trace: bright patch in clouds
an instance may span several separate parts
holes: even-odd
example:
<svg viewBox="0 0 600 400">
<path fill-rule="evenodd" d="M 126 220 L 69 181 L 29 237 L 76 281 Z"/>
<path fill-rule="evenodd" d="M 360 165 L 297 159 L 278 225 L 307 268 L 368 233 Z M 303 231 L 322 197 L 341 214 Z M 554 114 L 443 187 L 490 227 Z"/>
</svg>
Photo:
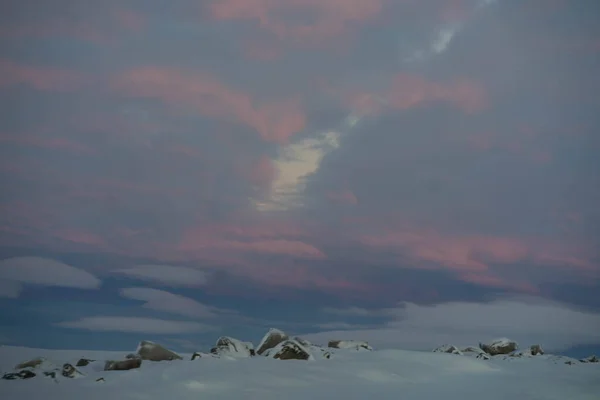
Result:
<svg viewBox="0 0 600 400">
<path fill-rule="evenodd" d="M 303 206 L 301 196 L 305 188 L 305 177 L 317 172 L 325 155 L 340 146 L 340 132 L 331 131 L 320 134 L 316 137 L 303 140 L 283 147 L 278 158 L 274 162 L 277 172 L 277 177 L 272 183 L 271 189 L 265 201 L 255 201 L 256 208 L 261 211 L 280 211 Z"/>
</svg>

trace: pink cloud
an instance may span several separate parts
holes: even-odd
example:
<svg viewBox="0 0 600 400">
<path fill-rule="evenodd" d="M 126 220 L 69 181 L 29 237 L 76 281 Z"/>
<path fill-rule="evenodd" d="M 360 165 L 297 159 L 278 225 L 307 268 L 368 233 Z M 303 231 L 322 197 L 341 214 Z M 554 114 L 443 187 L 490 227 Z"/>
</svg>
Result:
<svg viewBox="0 0 600 400">
<path fill-rule="evenodd" d="M 0 59 L 0 87 L 24 84 L 43 91 L 49 90 L 54 91 L 71 91 L 90 83 L 90 79 L 83 74 L 75 71 L 46 67 L 36 67 L 18 64 L 6 59 Z"/>
<path fill-rule="evenodd" d="M 599 268 L 590 262 L 591 256 L 585 248 L 573 246 L 558 242 L 533 238 L 516 238 L 474 235 L 470 236 L 464 236 L 442 235 L 434 230 L 416 230 L 390 232 L 384 235 L 362 237 L 361 242 L 370 247 L 378 249 L 385 249 L 410 258 L 418 268 L 446 268 L 463 273 L 483 273 L 489 270 L 490 265 L 495 263 L 506 264 L 525 261 L 540 265 L 549 265 L 561 267 L 576 268 L 583 272 Z"/>
<path fill-rule="evenodd" d="M 0 133 L 0 142 L 12 143 L 27 146 L 32 146 L 60 150 L 68 151 L 81 154 L 92 154 L 95 152 L 90 148 L 82 144 L 71 141 L 63 138 L 34 136 L 22 134 L 12 134 Z"/>
<path fill-rule="evenodd" d="M 286 143 L 290 137 L 304 128 L 306 122 L 306 118 L 299 101 L 295 99 L 290 99 L 269 103 L 256 104 L 256 100 L 246 94 L 230 88 L 213 78 L 205 74 L 183 72 L 178 70 L 152 67 L 144 67 L 126 72 L 115 78 L 112 83 L 113 90 L 124 95 L 159 99 L 170 105 L 192 107 L 205 116 L 227 120 L 231 119 L 254 128 L 264 140 L 279 143 Z"/>
<path fill-rule="evenodd" d="M 212 3 L 210 9 L 213 18 L 220 20 L 236 19 L 257 21 L 261 28 L 272 33 L 281 39 L 289 39 L 317 45 L 322 45 L 325 39 L 342 36 L 348 33 L 350 26 L 372 20 L 381 14 L 383 1 L 379 0 L 366 1 L 360 0 L 223 0 Z M 311 14 L 312 19 L 310 23 L 294 22 L 294 15 L 302 15 L 307 13 Z"/>
<path fill-rule="evenodd" d="M 358 200 L 355 194 L 348 190 L 342 191 L 332 191 L 327 193 L 326 196 L 331 202 L 343 204 L 349 204 L 354 205 L 358 204 Z"/>
</svg>

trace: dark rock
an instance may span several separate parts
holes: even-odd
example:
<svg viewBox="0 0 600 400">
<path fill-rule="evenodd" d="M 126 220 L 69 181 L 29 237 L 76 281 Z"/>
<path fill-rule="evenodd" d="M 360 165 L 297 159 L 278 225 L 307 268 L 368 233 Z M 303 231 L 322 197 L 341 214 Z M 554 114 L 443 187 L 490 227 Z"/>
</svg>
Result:
<svg viewBox="0 0 600 400">
<path fill-rule="evenodd" d="M 545 354 L 544 353 L 543 348 L 542 350 L 541 346 L 536 344 L 537 345 L 532 345 L 530 348 L 530 352 L 532 356 L 541 355 Z"/>
<path fill-rule="evenodd" d="M 1 379 L 9 380 L 24 379 L 28 379 L 32 378 L 36 376 L 36 374 L 31 371 L 27 370 L 23 370 L 15 373 L 8 373 L 3 375 Z"/>
<path fill-rule="evenodd" d="M 78 376 L 82 375 L 72 364 L 66 363 L 63 366 L 63 367 L 61 372 L 62 376 L 69 378 L 74 378 Z"/>
<path fill-rule="evenodd" d="M 332 340 L 328 342 L 328 348 L 346 349 L 365 350 L 373 351 L 372 347 L 367 342 L 363 341 L 347 340 Z"/>
<path fill-rule="evenodd" d="M 34 368 L 35 368 L 41 365 L 45 360 L 45 358 L 39 357 L 19 364 L 15 366 L 15 369 Z"/>
<path fill-rule="evenodd" d="M 182 357 L 176 353 L 172 351 L 167 349 L 160 345 L 150 341 L 141 341 L 138 346 L 137 353 L 142 360 L 155 361 L 163 361 L 182 360 Z"/>
<path fill-rule="evenodd" d="M 89 359 L 82 358 L 78 360 L 76 364 L 76 367 L 84 367 L 90 364 L 90 363 L 96 361 Z"/>
<path fill-rule="evenodd" d="M 592 355 L 588 357 L 580 360 L 580 362 L 587 363 L 597 363 L 600 361 L 596 355 Z"/>
<path fill-rule="evenodd" d="M 574 364 L 573 361 L 569 361 L 571 360 L 563 362 L 568 365 L 573 365 Z"/>
<path fill-rule="evenodd" d="M 54 371 L 46 371 L 45 373 L 44 371 L 44 376 L 49 377 L 53 379 L 57 378 L 56 377 L 56 372 Z"/>
<path fill-rule="evenodd" d="M 281 343 L 289 338 L 287 334 L 277 329 L 271 328 L 265 335 L 261 341 L 256 351 L 256 354 L 261 355 L 266 351 L 270 349 L 274 348 Z"/>
<path fill-rule="evenodd" d="M 105 371 L 122 371 L 140 368 L 142 363 L 142 359 L 138 358 L 133 358 L 120 361 L 106 361 L 104 368 Z"/>
<path fill-rule="evenodd" d="M 101 377 L 97 379 L 96 378 L 96 382 L 105 382 L 105 379 L 102 377 Z"/>
<path fill-rule="evenodd" d="M 197 352 L 193 353 L 193 354 L 191 358 L 192 361 L 196 359 L 197 358 L 201 358 L 201 353 Z"/>
<path fill-rule="evenodd" d="M 311 356 L 305 348 L 301 344 L 294 340 L 289 340 L 280 344 L 278 347 L 273 349 L 274 352 L 273 357 L 274 359 L 285 360 L 307 360 L 311 358 Z"/>
</svg>

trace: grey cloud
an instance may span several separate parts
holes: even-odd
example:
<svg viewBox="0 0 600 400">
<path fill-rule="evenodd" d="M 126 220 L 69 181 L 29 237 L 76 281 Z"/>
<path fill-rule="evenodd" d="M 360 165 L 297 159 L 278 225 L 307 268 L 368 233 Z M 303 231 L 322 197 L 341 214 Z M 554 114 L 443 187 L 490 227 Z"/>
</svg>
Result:
<svg viewBox="0 0 600 400">
<path fill-rule="evenodd" d="M 204 271 L 197 269 L 188 267 L 167 265 L 160 265 L 144 264 L 113 271 L 133 278 L 157 283 L 175 287 L 196 287 L 206 285 L 208 281 L 208 276 Z"/>
<path fill-rule="evenodd" d="M 78 320 L 61 322 L 54 325 L 59 327 L 100 332 L 118 332 L 135 333 L 158 334 L 181 334 L 212 331 L 216 327 L 194 322 L 157 319 L 152 318 L 132 317 L 104 316 L 99 316 L 95 317 L 86 317 Z"/>
<path fill-rule="evenodd" d="M 540 298 L 512 297 L 499 299 L 488 303 L 452 302 L 426 306 L 422 306 L 412 303 L 404 303 L 394 311 L 394 317 L 386 324 L 377 329 L 322 332 L 305 336 L 310 340 L 326 341 L 332 339 L 348 339 L 367 340 L 375 346 L 425 350 L 447 343 L 458 345 L 472 345 L 499 337 L 508 337 L 519 342 L 523 346 L 539 343 L 550 351 L 560 351 L 577 345 L 598 344 L 597 330 L 600 326 L 600 314 L 578 309 L 559 303 Z M 340 310 L 341 314 L 349 310 Z"/>
</svg>

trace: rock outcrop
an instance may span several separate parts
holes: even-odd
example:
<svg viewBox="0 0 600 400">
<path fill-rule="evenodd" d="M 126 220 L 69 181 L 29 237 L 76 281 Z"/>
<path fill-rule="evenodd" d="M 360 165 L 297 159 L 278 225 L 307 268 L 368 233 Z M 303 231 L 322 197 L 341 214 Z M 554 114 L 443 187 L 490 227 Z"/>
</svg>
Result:
<svg viewBox="0 0 600 400">
<path fill-rule="evenodd" d="M 157 362 L 162 361 L 182 360 L 183 358 L 175 352 L 171 351 L 160 345 L 150 341 L 141 341 L 139 344 L 136 352 L 142 360 L 153 361 Z"/>
<path fill-rule="evenodd" d="M 289 339 L 288 335 L 282 331 L 277 329 L 271 328 L 265 335 L 257 347 L 256 354 L 263 355 L 264 352 L 277 346 L 281 343 Z"/>
<path fill-rule="evenodd" d="M 82 376 L 84 375 L 71 364 L 69 363 L 65 363 L 62 368 L 61 375 L 64 377 L 74 379 L 72 378 L 77 378 Z"/>
<path fill-rule="evenodd" d="M 543 355 L 544 353 L 544 352 L 541 346 L 537 344 L 536 345 L 532 345 L 530 348 L 530 354 L 533 356 L 539 355 Z"/>
<path fill-rule="evenodd" d="M 2 379 L 7 380 L 28 379 L 30 379 L 36 376 L 36 374 L 29 370 L 25 369 L 18 372 L 11 373 L 7 373 L 2 376 Z"/>
<path fill-rule="evenodd" d="M 211 349 L 211 353 L 217 355 L 225 355 L 235 357 L 244 358 L 251 357 L 255 353 L 252 345 L 233 338 L 224 336 L 219 338 L 216 343 L 215 347 Z"/>
<path fill-rule="evenodd" d="M 439 347 L 433 350 L 433 352 L 438 352 L 452 354 L 459 355 L 463 355 L 463 353 L 455 346 L 446 344 Z"/>
<path fill-rule="evenodd" d="M 142 359 L 138 358 L 131 358 L 126 360 L 118 361 L 106 361 L 104 368 L 104 371 L 122 371 L 140 368 L 142 363 Z"/>
<path fill-rule="evenodd" d="M 82 358 L 78 360 L 76 364 L 76 367 L 84 367 L 88 365 L 93 362 L 95 362 L 95 360 L 88 359 L 84 358 Z"/>
<path fill-rule="evenodd" d="M 263 353 L 265 356 L 280 360 L 308 360 L 313 358 L 309 350 L 304 346 L 296 340 L 287 340 L 280 343 L 273 348 L 267 350 Z"/>
<path fill-rule="evenodd" d="M 366 341 L 344 340 L 333 340 L 328 342 L 328 348 L 345 349 L 350 349 L 359 351 L 364 350 L 371 351 L 374 349 Z"/>
<path fill-rule="evenodd" d="M 592 355 L 590 356 L 580 360 L 581 362 L 586 363 L 597 363 L 600 361 L 598 357 L 596 355 Z"/>
<path fill-rule="evenodd" d="M 492 356 L 499 355 L 505 355 L 517 350 L 519 345 L 514 341 L 509 339 L 503 338 L 501 339 L 497 339 L 488 344 L 484 344 L 480 343 L 479 346 L 484 352 Z"/>
<path fill-rule="evenodd" d="M 23 362 L 15 366 L 15 369 L 36 368 L 39 367 L 46 362 L 46 359 L 42 357 L 40 357 L 24 362 Z"/>
</svg>

